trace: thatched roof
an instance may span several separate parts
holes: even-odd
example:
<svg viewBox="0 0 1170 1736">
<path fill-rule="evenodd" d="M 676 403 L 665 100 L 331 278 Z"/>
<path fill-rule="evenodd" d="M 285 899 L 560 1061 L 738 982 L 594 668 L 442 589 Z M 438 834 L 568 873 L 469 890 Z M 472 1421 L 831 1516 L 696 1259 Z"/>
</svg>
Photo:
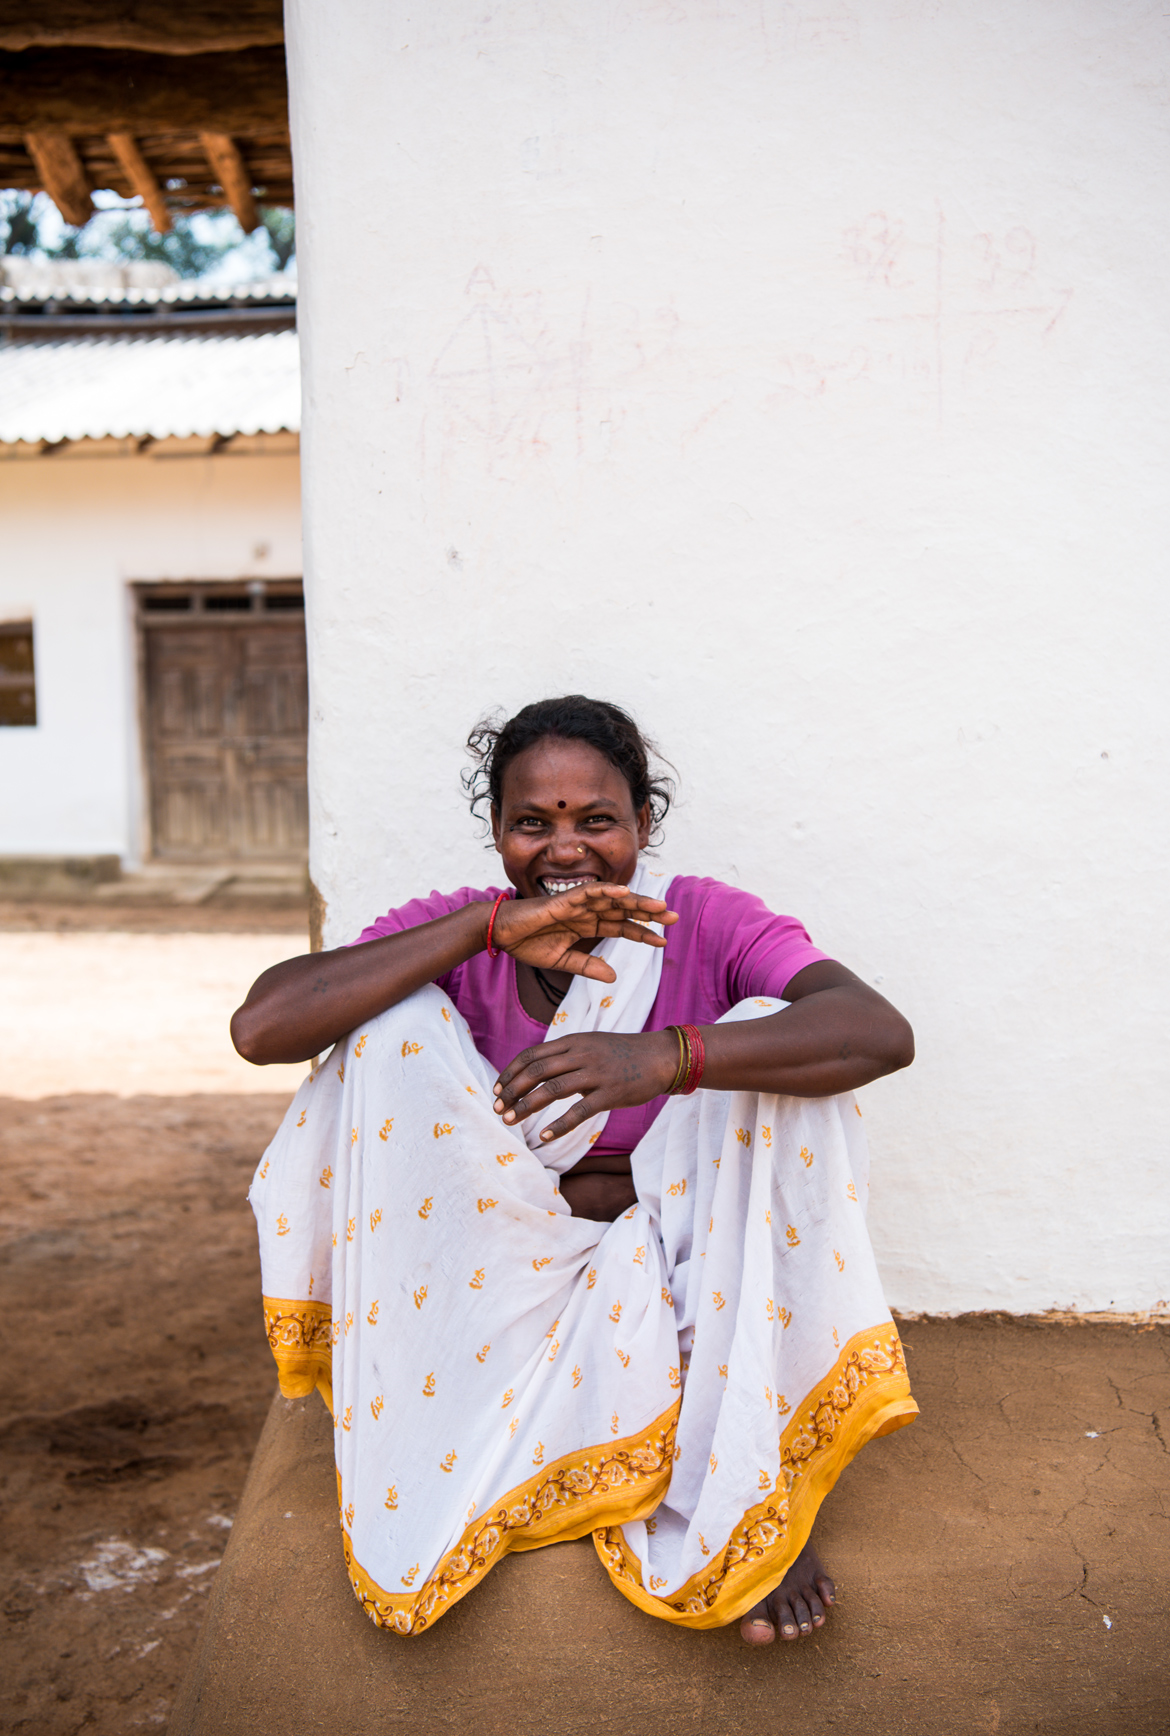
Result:
<svg viewBox="0 0 1170 1736">
<path fill-rule="evenodd" d="M 70 224 L 83 224 L 92 213 L 91 190 L 106 187 L 127 197 L 140 195 L 158 230 L 169 226 L 171 213 L 231 206 L 246 231 L 257 226 L 257 202 L 291 205 L 293 193 L 281 0 L 194 0 L 191 5 L 152 0 L 43 0 L 34 8 L 25 0 L 0 0 L 0 186 L 46 190 Z"/>
</svg>

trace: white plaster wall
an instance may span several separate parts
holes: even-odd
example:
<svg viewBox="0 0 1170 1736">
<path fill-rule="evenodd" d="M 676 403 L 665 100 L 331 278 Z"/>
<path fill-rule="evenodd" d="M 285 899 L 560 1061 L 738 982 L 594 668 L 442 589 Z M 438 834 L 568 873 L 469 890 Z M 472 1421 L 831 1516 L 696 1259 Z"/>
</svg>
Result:
<svg viewBox="0 0 1170 1736">
<path fill-rule="evenodd" d="M 460 742 L 478 711 L 576 687 L 629 704 L 683 772 L 664 860 L 754 888 L 907 1010 L 920 1040 L 915 1068 L 864 1093 L 876 1158 L 872 1225 L 891 1301 L 904 1309 L 1149 1309 L 1170 1298 L 1165 1062 L 1167 378 L 1167 25 L 1144 0 L 882 0 L 566 3 L 514 0 L 419 8 L 388 0 L 291 1 L 289 13 L 305 398 L 306 546 L 314 716 L 311 750 L 313 873 L 328 903 L 327 943 L 408 894 L 492 875 L 459 801 Z"/>
<path fill-rule="evenodd" d="M 0 854 L 118 854 L 132 864 L 138 857 L 140 807 L 136 651 L 130 583 L 137 580 L 297 577 L 301 569 L 298 456 L 157 457 L 55 457 L 0 462 L 0 619 L 33 616 L 38 720 L 36 728 L 0 728 Z"/>
</svg>

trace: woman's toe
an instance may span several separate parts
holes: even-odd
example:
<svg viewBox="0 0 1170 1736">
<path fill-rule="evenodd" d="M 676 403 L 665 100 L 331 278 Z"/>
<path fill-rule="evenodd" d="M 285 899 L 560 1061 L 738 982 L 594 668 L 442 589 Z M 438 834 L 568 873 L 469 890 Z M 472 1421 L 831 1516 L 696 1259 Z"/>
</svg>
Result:
<svg viewBox="0 0 1170 1736">
<path fill-rule="evenodd" d="M 813 1626 L 818 1629 L 824 1625 L 826 1617 L 824 1607 L 814 1591 L 806 1587 L 805 1596 L 805 1601 L 809 1610 Z"/>
<path fill-rule="evenodd" d="M 806 1635 L 812 1632 L 812 1617 L 808 1606 L 804 1599 L 798 1595 L 791 1600 L 791 1607 L 802 1635 Z"/>
<path fill-rule="evenodd" d="M 748 1644 L 761 1645 L 771 1643 L 775 1637 L 775 1629 L 765 1603 L 761 1603 L 751 1610 L 743 1619 L 740 1628 L 741 1636 Z"/>
<path fill-rule="evenodd" d="M 787 1641 L 795 1641 L 799 1636 L 799 1629 L 797 1620 L 792 1608 L 787 1600 L 777 1600 L 777 1620 L 779 1631 L 783 1639 Z"/>
<path fill-rule="evenodd" d="M 825 1607 L 830 1607 L 836 1602 L 836 1590 L 834 1582 L 826 1575 L 822 1574 L 816 1578 L 816 1589 Z"/>
</svg>

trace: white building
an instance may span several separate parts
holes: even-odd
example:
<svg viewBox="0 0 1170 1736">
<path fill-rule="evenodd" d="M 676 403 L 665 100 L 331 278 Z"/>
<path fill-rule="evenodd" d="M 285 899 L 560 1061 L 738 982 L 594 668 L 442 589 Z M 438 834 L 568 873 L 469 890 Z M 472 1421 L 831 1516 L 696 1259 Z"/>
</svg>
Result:
<svg viewBox="0 0 1170 1736">
<path fill-rule="evenodd" d="M 334 944 L 391 901 L 491 875 L 459 799 L 460 742 L 480 709 L 577 688 L 628 703 L 682 770 L 685 802 L 671 821 L 664 861 L 739 882 L 804 919 L 818 943 L 882 987 L 917 1027 L 917 1066 L 864 1093 L 876 1157 L 873 1229 L 892 1302 L 905 1309 L 1152 1310 L 1170 1299 L 1165 1063 L 1167 448 L 1165 27 L 1158 12 L 1120 0 L 1061 0 L 1040 9 L 997 0 L 582 5 L 290 1 L 286 7 L 305 357 L 305 528 L 314 714 L 310 774 L 313 872 Z M 125 577 L 157 569 L 136 553 Z"/>
<path fill-rule="evenodd" d="M 295 860 L 306 852 L 304 747 L 307 728 L 299 508 L 299 383 L 294 291 L 285 279 L 218 294 L 203 284 L 141 283 L 152 274 L 137 267 L 130 287 L 87 284 L 80 265 L 69 287 L 10 261 L 8 284 L 0 290 L 0 524 L 0 873 L 31 857 L 64 860 L 99 876 L 148 861 Z"/>
</svg>

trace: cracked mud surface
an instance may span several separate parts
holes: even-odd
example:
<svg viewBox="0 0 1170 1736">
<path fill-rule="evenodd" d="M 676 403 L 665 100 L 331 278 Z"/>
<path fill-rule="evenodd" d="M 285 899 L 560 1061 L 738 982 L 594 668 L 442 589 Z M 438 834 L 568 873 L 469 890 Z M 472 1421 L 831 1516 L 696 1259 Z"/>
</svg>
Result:
<svg viewBox="0 0 1170 1736">
<path fill-rule="evenodd" d="M 261 1323 L 254 1229 L 244 1196 L 257 1155 L 278 1123 L 285 1097 L 73 1098 L 0 1102 L 0 1294 L 11 1333 L 0 1441 L 0 1554 L 4 1615 L 0 1630 L 0 1731 L 32 1736 L 112 1735 L 164 1725 L 195 1640 L 274 1383 Z M 779 1729 L 803 1712 L 825 1726 L 863 1723 L 868 1732 L 1161 1736 L 1170 1726 L 1170 1663 L 1165 1613 L 1170 1600 L 1170 1330 L 1122 1325 L 1033 1323 L 979 1318 L 904 1323 L 908 1362 L 923 1417 L 858 1458 L 824 1508 L 819 1538 L 842 1601 L 817 1639 L 749 1660 L 733 1633 L 680 1637 L 598 1591 L 597 1617 L 613 1667 L 637 1673 L 675 1732 Z M 481 1627 L 476 1594 L 403 1654 L 428 1677 L 418 1690 L 445 1705 L 475 1653 L 475 1676 L 511 1681 L 520 1661 L 515 1638 Z M 596 1714 L 597 1627 L 590 1625 L 557 1684 L 560 1736 L 626 1728 Z M 397 1654 L 356 1612 L 342 1577 L 324 1618 L 356 1622 L 352 1643 L 380 1674 Z M 322 1579 L 341 1571 L 328 1476 L 322 1481 Z M 354 1729 L 421 1728 L 414 1698 L 399 1710 Z M 566 1625 L 553 1609 L 544 1658 L 554 1675 Z M 596 1571 L 591 1545 L 580 1549 L 583 1573 Z M 656 1727 L 645 1707 L 630 1728 Z"/>
<path fill-rule="evenodd" d="M 284 1112 L 285 1096 L 227 1095 L 174 1098 L 83 1096 L 0 1102 L 0 1299 L 11 1332 L 0 1427 L 0 1730 L 29 1736 L 114 1735 L 163 1726 L 193 1645 L 275 1382 L 261 1317 L 254 1226 L 244 1198 L 256 1159 Z"/>
<path fill-rule="evenodd" d="M 373 1629 L 353 1600 L 337 1540 L 331 1428 L 318 1400 L 275 1404 L 174 1730 L 184 1736 L 286 1736 L 288 1666 L 307 1634 L 332 1667 L 297 1676 L 297 1730 L 445 1736 L 451 1731 L 555 1731 L 557 1736 L 636 1736 L 668 1729 L 674 1736 L 775 1736 L 792 1728 L 862 1731 L 872 1736 L 1163 1736 L 1170 1727 L 1170 1654 L 1165 1642 L 1170 1570 L 1167 1528 L 1170 1462 L 1160 1407 L 1170 1391 L 1170 1331 L 1123 1324 L 1035 1322 L 977 1317 L 903 1323 L 909 1370 L 923 1414 L 913 1425 L 868 1446 L 847 1470 L 822 1510 L 817 1542 L 839 1590 L 827 1627 L 800 1644 L 746 1647 L 733 1628 L 690 1634 L 644 1616 L 615 1593 L 589 1540 L 507 1558 L 423 1637 L 405 1641 Z"/>
<path fill-rule="evenodd" d="M 914 1425 L 861 1454 L 825 1511 L 827 1538 L 840 1535 L 847 1597 L 876 1648 L 875 1667 L 913 1684 L 917 1729 L 1067 1736 L 1152 1736 L 1170 1729 L 1170 1650 L 1166 1643 L 1166 1611 L 1170 1601 L 1170 1460 L 1165 1437 L 1170 1398 L 1170 1327 L 968 1318 L 901 1323 L 910 1374 L 923 1415 Z M 872 1525 L 872 1547 L 860 1547 L 855 1535 L 862 1514 Z"/>
</svg>

